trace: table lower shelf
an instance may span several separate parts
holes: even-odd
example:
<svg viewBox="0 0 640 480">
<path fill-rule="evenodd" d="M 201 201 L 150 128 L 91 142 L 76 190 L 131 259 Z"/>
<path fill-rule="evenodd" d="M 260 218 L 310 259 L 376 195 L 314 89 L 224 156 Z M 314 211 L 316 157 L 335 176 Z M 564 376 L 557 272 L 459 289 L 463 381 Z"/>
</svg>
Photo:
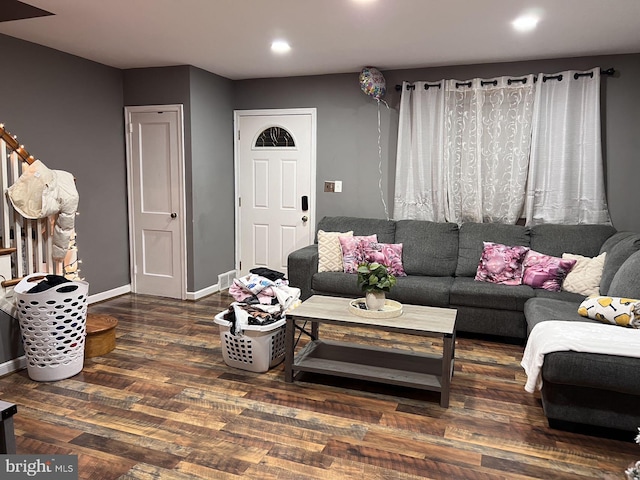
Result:
<svg viewBox="0 0 640 480">
<path fill-rule="evenodd" d="M 295 372 L 307 372 L 318 373 L 409 387 L 438 392 L 442 392 L 442 373 L 443 365 L 442 356 L 394 349 L 379 348 L 332 341 L 317 340 L 309 343 L 295 356 L 292 366 L 295 379 Z"/>
</svg>

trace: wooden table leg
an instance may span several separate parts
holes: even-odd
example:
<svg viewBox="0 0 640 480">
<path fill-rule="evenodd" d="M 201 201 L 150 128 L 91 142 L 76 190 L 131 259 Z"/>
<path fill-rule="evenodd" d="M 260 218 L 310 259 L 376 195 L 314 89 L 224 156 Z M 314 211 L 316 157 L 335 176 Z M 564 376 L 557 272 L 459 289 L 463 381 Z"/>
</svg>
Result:
<svg viewBox="0 0 640 480">
<path fill-rule="evenodd" d="M 16 443 L 14 429 L 13 416 L 17 411 L 16 405 L 8 403 L 9 402 L 0 401 L 0 415 L 1 419 L 0 424 L 0 454 L 16 454 Z"/>
<path fill-rule="evenodd" d="M 441 381 L 441 393 L 440 406 L 447 409 L 449 405 L 449 398 L 451 381 L 455 338 L 454 334 L 445 334 L 443 340 L 442 372 Z"/>
<path fill-rule="evenodd" d="M 295 320 L 292 315 L 287 315 L 286 318 L 285 343 L 285 382 L 293 382 L 293 361 L 295 352 L 294 351 L 295 323 Z"/>
</svg>

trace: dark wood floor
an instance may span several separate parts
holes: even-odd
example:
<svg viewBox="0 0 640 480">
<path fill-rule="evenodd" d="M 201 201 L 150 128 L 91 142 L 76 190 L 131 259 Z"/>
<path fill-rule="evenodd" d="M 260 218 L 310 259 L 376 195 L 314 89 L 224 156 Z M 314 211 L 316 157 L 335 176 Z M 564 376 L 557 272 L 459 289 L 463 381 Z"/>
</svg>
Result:
<svg viewBox="0 0 640 480">
<path fill-rule="evenodd" d="M 549 429 L 542 412 L 539 396 L 526 393 L 523 389 L 525 379 L 520 365 L 522 346 L 467 338 L 458 338 L 450 409 L 440 408 L 437 394 L 317 376 L 292 384 L 285 384 L 282 364 L 263 374 L 227 367 L 222 358 L 218 326 L 211 320 L 233 300 L 228 295 L 217 294 L 193 303 L 143 296 L 127 295 L 89 307 L 91 312 L 112 314 L 119 319 L 116 349 L 102 357 L 86 360 L 83 372 L 69 379 L 48 383 L 31 382 L 26 370 L 0 378 L 0 399 L 19 405 L 14 418 L 18 453 L 78 454 L 80 479 L 179 479 L 202 478 L 227 479 L 398 479 L 421 478 L 446 479 L 624 479 L 624 468 L 640 457 L 640 448 L 635 443 Z M 404 348 L 440 349 L 438 342 L 417 344 L 414 338 L 385 333 L 334 328 L 320 333 L 325 337 L 351 339 L 358 335 L 360 342 Z"/>
</svg>

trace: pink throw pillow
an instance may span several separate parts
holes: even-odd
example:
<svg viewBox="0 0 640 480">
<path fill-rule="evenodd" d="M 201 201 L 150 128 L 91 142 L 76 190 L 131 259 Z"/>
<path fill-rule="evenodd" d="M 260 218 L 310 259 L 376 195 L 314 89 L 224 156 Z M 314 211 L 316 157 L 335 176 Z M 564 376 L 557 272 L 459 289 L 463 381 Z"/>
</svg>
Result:
<svg viewBox="0 0 640 480">
<path fill-rule="evenodd" d="M 523 267 L 523 261 L 530 248 L 522 246 L 508 246 L 491 242 L 483 242 L 483 250 L 474 280 L 479 281 L 509 285 L 518 285 L 522 284 Z"/>
<path fill-rule="evenodd" d="M 564 259 L 544 254 L 531 250 L 525 256 L 524 263 L 523 284 L 527 284 L 534 288 L 541 288 L 550 291 L 560 291 L 565 278 L 577 261 L 572 259 Z"/>
<path fill-rule="evenodd" d="M 340 236 L 339 239 L 343 256 L 343 267 L 345 273 L 357 273 L 357 269 L 359 264 L 365 261 L 364 257 L 363 243 L 368 242 L 377 242 L 377 234 L 367 236 L 356 236 L 348 237 Z"/>
<path fill-rule="evenodd" d="M 366 242 L 364 245 L 364 260 L 367 262 L 376 262 L 386 266 L 388 271 L 395 276 L 406 276 L 402 262 L 402 254 L 403 244 L 389 244 L 374 242 Z"/>
</svg>

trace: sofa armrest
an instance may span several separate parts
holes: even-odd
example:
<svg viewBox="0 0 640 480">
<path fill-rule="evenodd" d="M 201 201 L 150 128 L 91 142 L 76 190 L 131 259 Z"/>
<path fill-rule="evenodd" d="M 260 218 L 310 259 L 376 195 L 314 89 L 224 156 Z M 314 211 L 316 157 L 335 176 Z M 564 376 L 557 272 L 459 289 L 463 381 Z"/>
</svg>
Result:
<svg viewBox="0 0 640 480">
<path fill-rule="evenodd" d="M 297 250 L 289 254 L 288 259 L 288 278 L 290 286 L 296 287 L 301 290 L 301 300 L 305 300 L 311 296 L 311 287 L 312 277 L 318 270 L 318 244 L 313 244 Z"/>
</svg>

